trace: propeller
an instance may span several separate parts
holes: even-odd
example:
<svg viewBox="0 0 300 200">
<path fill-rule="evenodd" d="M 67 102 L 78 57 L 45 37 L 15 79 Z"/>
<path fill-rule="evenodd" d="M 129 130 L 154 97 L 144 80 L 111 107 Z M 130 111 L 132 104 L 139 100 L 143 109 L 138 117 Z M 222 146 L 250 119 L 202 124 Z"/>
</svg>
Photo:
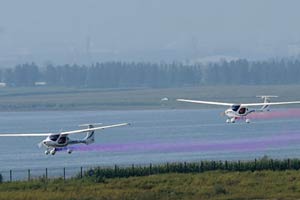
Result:
<svg viewBox="0 0 300 200">
<path fill-rule="evenodd" d="M 38 143 L 38 147 L 41 148 L 43 147 L 43 141 L 42 141 Z"/>
</svg>

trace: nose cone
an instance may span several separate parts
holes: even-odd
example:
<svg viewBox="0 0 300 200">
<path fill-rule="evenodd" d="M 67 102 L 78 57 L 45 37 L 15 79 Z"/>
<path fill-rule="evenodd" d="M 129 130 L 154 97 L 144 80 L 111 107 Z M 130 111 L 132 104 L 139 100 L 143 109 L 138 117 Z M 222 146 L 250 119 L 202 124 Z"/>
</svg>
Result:
<svg viewBox="0 0 300 200">
<path fill-rule="evenodd" d="M 226 109 L 228 110 L 225 110 L 224 114 L 227 116 L 231 116 L 232 114 L 232 110 L 230 109 Z"/>
<path fill-rule="evenodd" d="M 229 112 L 229 109 L 228 109 L 224 111 L 224 113 L 226 116 Z"/>
<path fill-rule="evenodd" d="M 45 146 L 49 146 L 50 145 L 50 141 L 46 140 L 43 140 L 42 142 Z"/>
</svg>

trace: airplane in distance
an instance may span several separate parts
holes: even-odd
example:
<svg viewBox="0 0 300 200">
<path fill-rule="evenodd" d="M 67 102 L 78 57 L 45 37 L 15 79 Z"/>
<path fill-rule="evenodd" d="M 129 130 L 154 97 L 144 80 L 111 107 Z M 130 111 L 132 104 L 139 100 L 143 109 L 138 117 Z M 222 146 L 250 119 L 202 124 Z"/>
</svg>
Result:
<svg viewBox="0 0 300 200">
<path fill-rule="evenodd" d="M 227 117 L 226 123 L 234 123 L 238 119 L 245 119 L 245 123 L 250 123 L 250 119 L 246 117 L 251 113 L 256 112 L 262 112 L 269 111 L 269 107 L 272 105 L 279 105 L 296 104 L 300 104 L 300 101 L 280 102 L 270 102 L 270 98 L 275 97 L 279 97 L 277 96 L 270 96 L 264 95 L 266 96 L 256 96 L 263 99 L 263 103 L 244 103 L 240 104 L 232 103 L 217 102 L 209 101 L 191 100 L 187 99 L 177 99 L 177 101 L 201 104 L 216 105 L 225 106 L 229 106 L 229 108 L 228 109 L 224 111 L 224 113 Z M 254 107 L 255 106 L 262 106 L 261 108 L 257 109 L 250 109 L 250 107 Z"/>
<path fill-rule="evenodd" d="M 114 125 L 101 126 L 95 127 L 95 125 L 99 125 L 99 123 L 95 124 L 88 124 L 78 125 L 81 126 L 87 126 L 87 128 L 78 130 L 68 131 L 57 133 L 38 133 L 10 134 L 0 134 L 0 137 L 47 137 L 39 143 L 39 147 L 45 146 L 47 148 L 45 152 L 46 155 L 51 154 L 51 155 L 55 155 L 56 151 L 60 148 L 62 148 L 66 147 L 70 145 L 79 144 L 84 144 L 88 145 L 94 143 L 95 140 L 94 135 L 95 131 L 110 128 L 124 126 L 129 125 L 129 123 L 113 124 Z M 86 136 L 82 139 L 73 139 L 69 138 L 69 135 L 75 134 L 79 134 L 82 133 L 86 133 Z M 72 149 L 67 149 L 67 151 L 70 155 L 72 153 Z"/>
</svg>

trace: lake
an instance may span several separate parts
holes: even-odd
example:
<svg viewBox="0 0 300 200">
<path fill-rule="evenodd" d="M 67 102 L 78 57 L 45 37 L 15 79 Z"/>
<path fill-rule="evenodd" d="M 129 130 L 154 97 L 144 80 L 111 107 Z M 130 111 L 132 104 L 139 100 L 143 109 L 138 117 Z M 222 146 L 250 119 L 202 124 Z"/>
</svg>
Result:
<svg viewBox="0 0 300 200">
<path fill-rule="evenodd" d="M 130 122 L 130 126 L 108 129 L 96 132 L 96 142 L 91 145 L 77 145 L 72 147 L 74 151 L 70 156 L 66 151 L 57 152 L 55 156 L 44 154 L 45 149 L 40 149 L 37 145 L 44 137 L 1 138 L 0 145 L 0 165 L 2 171 L 13 169 L 32 169 L 55 168 L 87 166 L 103 166 L 158 163 L 184 161 L 215 160 L 247 160 L 262 157 L 266 155 L 273 158 L 300 158 L 300 109 L 276 110 L 268 113 L 251 116 L 251 123 L 247 124 L 243 121 L 232 124 L 225 123 L 226 118 L 220 115 L 223 110 L 215 109 L 200 109 L 198 110 L 148 110 L 126 111 L 52 111 L 30 112 L 1 112 L 0 121 L 0 133 L 9 133 L 57 132 L 77 129 L 79 124 L 92 123 L 102 123 L 106 125 L 117 123 Z M 79 138 L 86 136 L 83 134 L 69 137 Z"/>
</svg>

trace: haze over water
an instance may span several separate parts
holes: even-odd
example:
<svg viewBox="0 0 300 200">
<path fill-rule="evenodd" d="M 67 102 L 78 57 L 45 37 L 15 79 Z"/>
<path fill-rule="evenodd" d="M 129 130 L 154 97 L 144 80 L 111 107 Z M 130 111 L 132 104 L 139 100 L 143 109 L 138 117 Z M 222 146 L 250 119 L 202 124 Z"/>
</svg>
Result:
<svg viewBox="0 0 300 200">
<path fill-rule="evenodd" d="M 188 60 L 192 61 L 219 60 L 216 58 L 226 58 L 230 59 L 245 58 L 254 60 L 295 56 L 299 56 L 300 51 L 299 22 L 299 1 L 293 0 L 284 1 L 268 0 L 253 0 L 249 1 L 229 0 L 225 1 L 207 0 L 191 0 L 187 2 L 179 0 L 129 0 L 125 1 L 119 0 L 106 1 L 102 0 L 87 0 L 83 1 L 63 0 L 41 1 L 32 0 L 22 1 L 11 0 L 9 1 L 1 1 L 0 14 L 0 67 L 12 66 L 28 62 L 34 62 L 42 64 L 53 63 L 61 64 L 82 63 L 90 64 L 96 62 L 116 60 L 131 61 L 183 61 Z"/>
</svg>

